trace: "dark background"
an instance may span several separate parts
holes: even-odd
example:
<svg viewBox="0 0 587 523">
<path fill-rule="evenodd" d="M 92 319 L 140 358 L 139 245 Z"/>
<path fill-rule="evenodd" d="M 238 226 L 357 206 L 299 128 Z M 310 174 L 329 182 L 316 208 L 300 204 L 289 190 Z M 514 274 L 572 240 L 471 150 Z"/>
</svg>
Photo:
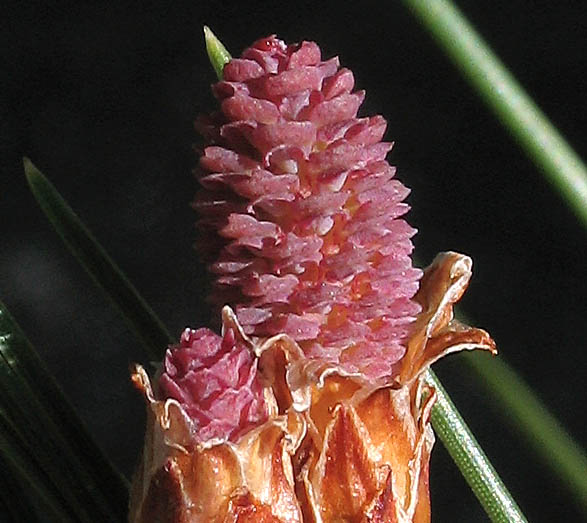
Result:
<svg viewBox="0 0 587 523">
<path fill-rule="evenodd" d="M 389 123 L 387 138 L 397 143 L 389 161 L 399 167 L 399 178 L 412 189 L 410 222 L 420 230 L 415 240 L 417 257 L 427 264 L 438 251 L 453 249 L 473 256 L 474 278 L 462 306 L 469 317 L 492 333 L 505 360 L 512 364 L 580 442 L 587 442 L 584 417 L 587 322 L 585 268 L 587 253 L 585 230 L 400 2 L 346 3 L 337 9 L 320 2 L 274 2 L 262 7 L 241 3 L 191 1 L 107 5 L 79 2 L 42 5 L 20 2 L 5 10 L 0 23 L 2 77 L 0 231 L 0 296 L 29 336 L 104 449 L 128 475 L 132 472 L 143 437 L 143 403 L 128 380 L 128 363 L 147 360 L 138 342 L 58 239 L 27 190 L 20 157 L 29 156 L 62 193 L 176 336 L 186 325 L 201 326 L 209 319 L 201 290 L 207 278 L 192 246 L 194 216 L 189 205 L 196 186 L 190 171 L 195 166 L 193 120 L 198 113 L 215 107 L 208 86 L 215 79 L 203 47 L 202 24 L 208 24 L 235 55 L 257 38 L 274 32 L 287 41 L 316 40 L 326 56 L 340 55 L 342 64 L 354 70 L 358 88 L 368 89 L 361 114 L 383 113 Z M 584 152 L 586 75 L 585 16 L 577 2 L 482 2 L 466 0 L 457 3 L 580 154 Z M 504 423 L 509 414 L 495 415 L 482 388 L 455 356 L 435 367 L 487 453 L 531 521 L 580 521 L 580 513 L 557 480 Z M 439 442 L 432 456 L 431 488 L 435 521 L 486 521 L 485 515 Z"/>
</svg>

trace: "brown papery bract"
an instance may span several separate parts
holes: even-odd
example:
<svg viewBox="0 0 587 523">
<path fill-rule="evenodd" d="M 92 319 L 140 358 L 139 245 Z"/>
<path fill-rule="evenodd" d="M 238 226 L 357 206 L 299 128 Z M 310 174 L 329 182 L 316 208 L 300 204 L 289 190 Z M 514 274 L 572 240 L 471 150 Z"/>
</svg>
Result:
<svg viewBox="0 0 587 523">
<path fill-rule="evenodd" d="M 337 364 L 307 359 L 298 344 L 285 334 L 266 339 L 252 340 L 242 330 L 230 308 L 224 311 L 225 330 L 234 329 L 257 362 L 264 385 L 263 395 L 269 412 L 267 421 L 245 433 L 237 441 L 223 440 L 198 441 L 193 421 L 174 398 L 155 398 L 147 373 L 138 365 L 132 379 L 147 399 L 149 418 L 142 463 L 134 479 L 130 522 L 274 521 L 285 523 L 302 521 L 319 522 L 352 521 L 425 522 L 430 520 L 428 476 L 429 458 L 434 439 L 430 423 L 430 412 L 435 398 L 434 391 L 426 385 L 423 373 L 431 363 L 449 352 L 477 348 L 495 352 L 494 343 L 485 331 L 465 326 L 453 320 L 453 304 L 462 296 L 470 277 L 471 259 L 455 253 L 444 253 L 425 271 L 422 286 L 416 297 L 422 308 L 395 379 L 366 380 L 365 376 L 348 374 Z"/>
</svg>

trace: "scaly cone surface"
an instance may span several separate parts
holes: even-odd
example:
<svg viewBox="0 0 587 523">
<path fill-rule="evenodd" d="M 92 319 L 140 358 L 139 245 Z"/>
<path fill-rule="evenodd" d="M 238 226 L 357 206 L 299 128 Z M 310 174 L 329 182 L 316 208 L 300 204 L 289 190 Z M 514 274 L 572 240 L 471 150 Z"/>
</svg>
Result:
<svg viewBox="0 0 587 523">
<path fill-rule="evenodd" d="M 148 418 L 143 456 L 133 481 L 129 521 L 136 523 L 264 522 L 279 523 L 391 522 L 422 523 L 430 522 L 429 458 L 434 439 L 429 419 L 436 392 L 425 383 L 424 372 L 429 365 L 449 352 L 477 348 L 496 351 L 489 334 L 454 321 L 453 307 L 468 286 L 472 264 L 469 257 L 452 252 L 440 254 L 423 274 L 411 266 L 411 237 L 415 231 L 400 217 L 409 209 L 403 201 L 408 193 L 384 158 L 392 145 L 381 142 L 386 124 L 382 117 L 356 118 L 364 93 L 353 93 L 354 77 L 334 59 L 323 61 L 316 43 L 287 45 L 273 36 L 260 40 L 224 67 L 224 79 L 213 87 L 223 111 L 200 119 L 197 126 L 208 142 L 203 152 L 198 175 L 203 188 L 194 202 L 200 214 L 200 250 L 207 255 L 216 278 L 212 300 L 222 311 L 222 337 L 207 329 L 185 330 L 179 345 L 170 349 L 153 383 L 143 368 L 135 365 L 132 380 L 146 398 Z"/>
<path fill-rule="evenodd" d="M 249 349 L 243 342 L 237 339 L 234 328 L 227 327 L 222 338 L 205 327 L 197 330 L 186 329 L 182 335 L 179 346 L 168 349 L 164 362 L 163 370 L 158 382 L 160 396 L 175 399 L 191 419 L 195 438 L 200 442 L 234 440 L 252 427 L 262 424 L 268 417 L 268 408 L 264 401 L 263 390 L 257 371 L 257 361 Z"/>
<path fill-rule="evenodd" d="M 381 116 L 358 118 L 357 113 L 365 95 L 363 91 L 353 92 L 354 82 L 352 71 L 339 67 L 338 57 L 322 62 L 320 48 L 313 42 L 289 45 L 273 36 L 258 41 L 224 66 L 224 79 L 212 87 L 221 104 L 221 112 L 199 119 L 196 126 L 208 143 L 201 158 L 198 178 L 203 187 L 193 204 L 201 216 L 199 250 L 207 253 L 216 279 L 211 299 L 219 308 L 230 303 L 246 333 L 260 338 L 285 333 L 300 344 L 306 357 L 339 364 L 345 372 L 362 374 L 374 378 L 393 375 L 395 365 L 404 354 L 410 327 L 420 309 L 412 299 L 417 290 L 421 271 L 412 267 L 411 259 L 413 230 L 401 217 L 409 208 L 403 201 L 409 192 L 394 176 L 396 171 L 384 160 L 392 145 L 381 141 L 387 125 Z"/>
</svg>

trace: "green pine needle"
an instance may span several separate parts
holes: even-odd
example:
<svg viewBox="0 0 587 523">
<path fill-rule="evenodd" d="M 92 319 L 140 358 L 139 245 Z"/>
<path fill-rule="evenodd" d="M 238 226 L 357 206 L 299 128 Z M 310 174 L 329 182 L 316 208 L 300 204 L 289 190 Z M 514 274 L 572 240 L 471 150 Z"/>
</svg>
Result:
<svg viewBox="0 0 587 523">
<path fill-rule="evenodd" d="M 123 313 L 124 318 L 144 345 L 149 357 L 153 361 L 160 361 L 167 347 L 173 340 L 164 325 L 115 263 L 55 188 L 28 158 L 23 158 L 24 169 L 32 193 L 53 226 L 72 253 L 102 290 Z"/>
<path fill-rule="evenodd" d="M 36 491 L 28 488 L 29 482 L 22 479 L 20 475 L 2 455 L 0 455 L 0 468 L 3 472 L 0 476 L 0 514 L 7 518 L 7 523 L 19 523 L 23 521 L 31 523 L 36 523 L 40 521 L 38 514 L 35 510 L 34 506 L 40 502 L 39 496 Z M 54 516 L 62 516 L 62 521 L 66 514 L 56 513 L 49 507 L 43 507 L 43 511 L 48 512 L 54 512 Z"/>
<path fill-rule="evenodd" d="M 53 504 L 62 505 L 79 520 L 88 521 L 119 519 L 125 517 L 128 501 L 128 483 L 113 467 L 93 440 L 58 385 L 3 304 L 0 302 L 0 432 L 2 436 L 0 455 L 28 482 L 38 468 L 41 480 L 33 478 Z"/>
<path fill-rule="evenodd" d="M 47 515 L 53 516 L 54 520 L 67 523 L 76 521 L 76 515 L 68 508 L 68 504 L 61 496 L 51 479 L 45 475 L 39 466 L 32 460 L 12 431 L 8 430 L 0 415 L 0 462 L 2 473 L 2 478 L 13 488 L 20 484 L 26 485 L 30 495 L 36 496 L 46 511 Z M 27 516 L 18 505 L 26 503 L 21 493 L 19 497 L 8 497 L 10 493 L 4 490 L 4 505 L 16 522 L 27 521 L 33 522 L 39 519 L 35 517 Z"/>
<path fill-rule="evenodd" d="M 457 358 L 466 366 L 465 372 L 478 374 L 478 381 L 488 394 L 488 404 L 500 414 L 511 427 L 522 436 L 539 459 L 544 462 L 574 496 L 574 500 L 587 514 L 587 457 L 584 451 L 518 374 L 501 358 L 496 358 L 480 353 L 464 353 Z"/>
<path fill-rule="evenodd" d="M 432 411 L 432 419 L 433 427 L 469 485 L 492 521 L 496 523 L 522 523 L 527 521 L 525 517 L 498 475 L 475 438 L 460 415 L 457 409 L 434 373 L 430 369 L 426 377 L 427 381 L 436 391 L 437 399 Z"/>
<path fill-rule="evenodd" d="M 536 166 L 542 171 L 582 222 L 587 227 L 587 168 L 581 159 L 499 59 L 456 6 L 449 0 L 404 0 L 405 4 L 436 40 L 485 102 L 512 135 Z"/>
</svg>

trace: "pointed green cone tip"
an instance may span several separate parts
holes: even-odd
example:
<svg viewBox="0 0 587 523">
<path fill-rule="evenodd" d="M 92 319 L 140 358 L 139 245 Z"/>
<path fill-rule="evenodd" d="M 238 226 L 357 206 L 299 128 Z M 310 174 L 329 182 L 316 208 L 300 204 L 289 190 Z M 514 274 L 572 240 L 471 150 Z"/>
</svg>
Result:
<svg viewBox="0 0 587 523">
<path fill-rule="evenodd" d="M 220 81 L 222 78 L 224 65 L 230 61 L 232 57 L 224 46 L 207 25 L 203 27 L 203 28 L 207 52 L 211 63 Z"/>
</svg>

